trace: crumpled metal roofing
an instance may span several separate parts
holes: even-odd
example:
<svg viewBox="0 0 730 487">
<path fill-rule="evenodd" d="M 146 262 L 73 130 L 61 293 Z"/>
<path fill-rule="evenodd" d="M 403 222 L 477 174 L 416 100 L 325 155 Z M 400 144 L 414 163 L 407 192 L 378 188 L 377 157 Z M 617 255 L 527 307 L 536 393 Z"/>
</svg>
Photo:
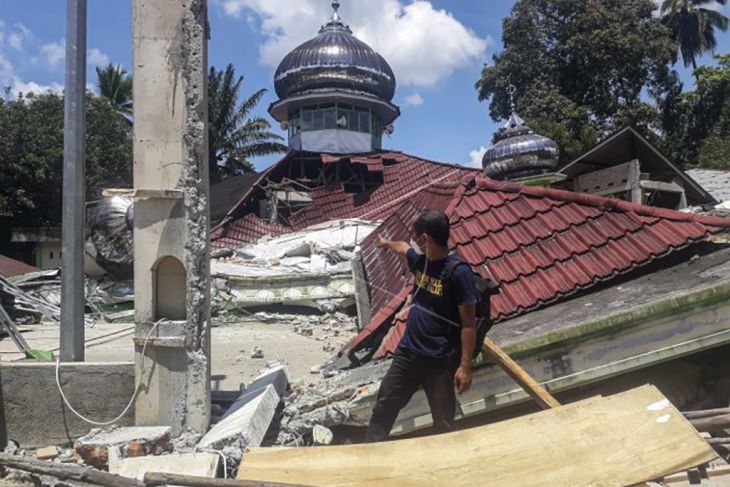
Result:
<svg viewBox="0 0 730 487">
<path fill-rule="evenodd" d="M 493 277 L 501 285 L 501 293 L 492 299 L 493 319 L 498 322 L 533 310 L 631 271 L 730 227 L 730 220 L 684 213 L 585 194 L 499 182 L 482 177 L 464 179 L 459 186 L 443 185 L 433 188 L 418 199 L 405 204 L 385 222 L 383 227 L 390 238 L 408 240 L 411 226 L 420 209 L 433 208 L 445 209 L 452 226 L 450 245 L 480 274 Z M 373 287 L 371 295 L 373 310 L 380 310 L 361 334 L 346 347 L 344 352 L 356 351 L 365 343 L 372 347 L 375 337 L 386 336 L 374 358 L 379 358 L 396 350 L 404 329 L 405 315 L 393 319 L 401 309 L 408 291 L 410 276 L 389 253 L 376 247 L 377 232 L 363 243 L 366 274 Z M 439 197 L 439 193 L 454 195 L 450 198 Z"/>
</svg>

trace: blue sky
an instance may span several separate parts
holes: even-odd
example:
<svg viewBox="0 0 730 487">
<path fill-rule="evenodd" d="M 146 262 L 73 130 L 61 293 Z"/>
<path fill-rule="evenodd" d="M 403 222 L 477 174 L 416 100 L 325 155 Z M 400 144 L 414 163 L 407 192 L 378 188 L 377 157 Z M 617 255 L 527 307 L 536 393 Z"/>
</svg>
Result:
<svg viewBox="0 0 730 487">
<path fill-rule="evenodd" d="M 502 123 L 489 120 L 487 103 L 478 103 L 474 86 L 482 66 L 501 45 L 501 23 L 516 0 L 342 0 L 341 14 L 358 36 L 375 47 L 393 65 L 399 84 L 395 102 L 401 106 L 403 114 L 396 124 L 396 133 L 384 142 L 385 147 L 440 161 L 471 164 L 471 153 L 489 145 L 493 133 Z M 209 0 L 212 37 L 209 47 L 210 63 L 219 68 L 231 62 L 246 79 L 243 90 L 245 95 L 263 87 L 271 90 L 257 111 L 268 117 L 266 106 L 275 99 L 272 79 L 275 66 L 284 54 L 304 40 L 314 36 L 331 11 L 328 0 Z M 65 0 L 0 0 L 0 86 L 13 86 L 15 91 L 60 89 L 64 80 Z M 129 69 L 131 65 L 131 0 L 88 0 L 89 15 L 88 32 L 88 83 L 95 84 L 94 64 L 119 63 Z M 718 52 L 730 52 L 730 32 L 720 35 Z M 679 69 L 689 88 L 692 78 L 688 70 Z M 271 157 L 256 161 L 260 169 L 271 163 Z M 708 63 L 712 60 L 707 55 L 701 62 Z"/>
</svg>

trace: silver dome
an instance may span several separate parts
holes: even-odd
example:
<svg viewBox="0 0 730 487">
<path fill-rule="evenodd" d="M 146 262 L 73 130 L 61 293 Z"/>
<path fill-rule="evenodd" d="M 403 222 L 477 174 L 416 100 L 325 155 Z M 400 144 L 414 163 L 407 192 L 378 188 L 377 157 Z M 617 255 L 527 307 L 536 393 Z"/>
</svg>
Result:
<svg viewBox="0 0 730 487">
<path fill-rule="evenodd" d="M 89 216 L 89 240 L 94 246 L 96 263 L 113 276 L 122 279 L 132 278 L 133 270 L 133 239 L 134 217 L 134 200 L 130 193 L 103 198 Z"/>
<path fill-rule="evenodd" d="M 396 81 L 394 73 L 386 60 L 369 46 L 355 37 L 350 29 L 341 19 L 338 12 L 340 4 L 336 0 L 332 5 L 335 11 L 330 21 L 322 27 L 317 36 L 296 48 L 283 59 L 275 74 L 275 90 L 280 99 L 311 92 L 332 91 L 346 91 L 370 95 L 390 102 L 395 95 Z"/>
<path fill-rule="evenodd" d="M 497 143 L 485 152 L 482 162 L 486 176 L 499 180 L 523 178 L 551 172 L 557 167 L 560 156 L 559 145 L 554 141 L 535 133 L 525 122 L 521 117 L 513 113 L 501 134 Z"/>
</svg>

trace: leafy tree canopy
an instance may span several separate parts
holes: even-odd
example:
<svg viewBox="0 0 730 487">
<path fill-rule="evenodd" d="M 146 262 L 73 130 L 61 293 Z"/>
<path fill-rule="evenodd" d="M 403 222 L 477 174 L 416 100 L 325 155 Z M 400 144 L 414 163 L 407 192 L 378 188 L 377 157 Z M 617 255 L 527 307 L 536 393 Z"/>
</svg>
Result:
<svg viewBox="0 0 730 487">
<path fill-rule="evenodd" d="M 50 94 L 20 96 L 16 101 L 0 101 L 0 169 L 0 227 L 8 230 L 13 227 L 50 225 L 55 226 L 60 225 L 62 208 L 62 184 L 64 103 L 62 95 Z M 118 114 L 108 99 L 89 95 L 87 101 L 86 166 L 87 202 L 100 198 L 102 189 L 109 187 L 130 187 L 132 179 L 132 142 L 130 126 Z M 2 238 L 7 239 L 7 232 L 3 232 Z M 6 242 L 0 242 L 0 248 Z"/>
<path fill-rule="evenodd" d="M 663 114 L 666 131 L 666 149 L 672 158 L 685 166 L 698 165 L 704 168 L 730 169 L 730 54 L 716 56 L 717 66 L 702 66 L 695 71 L 696 87 L 694 91 L 676 94 L 670 103 L 665 104 Z"/>
<path fill-rule="evenodd" d="M 519 0 L 503 24 L 504 50 L 493 57 L 493 64 L 484 67 L 481 78 L 476 85 L 480 100 L 490 100 L 490 115 L 496 120 L 508 118 L 510 110 L 508 87 L 510 83 L 515 85 L 517 110 L 535 130 L 561 144 L 563 162 L 570 160 L 592 146 L 600 136 L 630 124 L 640 129 L 655 129 L 660 122 L 656 109 L 645 101 L 651 97 L 659 100 L 678 85 L 677 76 L 670 68 L 676 50 L 669 31 L 654 14 L 656 3 L 652 0 Z"/>
<path fill-rule="evenodd" d="M 129 120 L 131 120 L 133 103 L 132 99 L 133 79 L 121 65 L 116 65 L 110 64 L 104 68 L 96 67 L 98 82 L 97 81 L 100 96 L 107 98 L 113 107 L 122 115 Z"/>
<path fill-rule="evenodd" d="M 243 82 L 243 76 L 236 76 L 234 67 L 230 63 L 223 72 L 212 67 L 209 70 L 209 164 L 211 185 L 225 178 L 256 171 L 250 158 L 254 157 L 286 152 L 288 148 L 280 143 L 283 138 L 272 132 L 270 123 L 263 117 L 252 117 L 251 112 L 262 99 L 267 90 L 259 90 L 239 104 L 240 89 Z"/>
<path fill-rule="evenodd" d="M 680 53 L 685 67 L 692 66 L 697 69 L 697 58 L 707 51 L 714 51 L 717 45 L 716 30 L 727 31 L 729 22 L 728 18 L 722 13 L 713 8 L 719 4 L 724 6 L 728 0 L 663 0 L 661 8 L 662 22 L 670 28 L 672 37 L 678 45 L 678 49 L 675 53 L 674 59 L 675 63 Z"/>
</svg>

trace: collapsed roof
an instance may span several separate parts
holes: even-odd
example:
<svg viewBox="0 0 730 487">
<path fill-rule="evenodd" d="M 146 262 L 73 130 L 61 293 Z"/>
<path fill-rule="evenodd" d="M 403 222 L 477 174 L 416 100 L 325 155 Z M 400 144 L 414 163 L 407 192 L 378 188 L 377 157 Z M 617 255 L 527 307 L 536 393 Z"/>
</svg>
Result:
<svg viewBox="0 0 730 487">
<path fill-rule="evenodd" d="M 389 238 L 408 240 L 412 224 L 420 211 L 429 207 L 444 210 L 451 222 L 450 247 L 460 254 L 480 274 L 494 278 L 500 285 L 501 293 L 492 299 L 493 319 L 498 322 L 521 315 L 632 271 L 730 228 L 730 220 L 684 213 L 585 194 L 499 182 L 479 176 L 465 178 L 459 183 L 434 185 L 406 203 L 385 221 L 382 228 Z M 344 349 L 352 357 L 365 348 L 375 349 L 375 360 L 394 352 L 405 328 L 406 313 L 400 313 L 409 290 L 409 276 L 391 253 L 378 248 L 372 235 L 363 244 L 363 257 L 366 276 L 371 284 L 372 308 L 378 311 L 364 331 Z"/>
<path fill-rule="evenodd" d="M 336 156 L 325 154 L 292 152 L 264 173 L 210 236 L 215 248 L 236 247 L 266 235 L 280 235 L 330 220 L 349 218 L 384 221 L 380 228 L 364 241 L 362 252 L 370 302 L 375 314 L 361 334 L 343 350 L 355 363 L 392 354 L 404 330 L 406 313 L 400 313 L 409 291 L 409 275 L 394 255 L 376 248 L 376 236 L 383 233 L 387 238 L 408 240 L 414 219 L 423 208 L 440 209 L 449 216 L 452 227 L 450 245 L 480 273 L 490 275 L 500 283 L 502 291 L 493 301 L 493 318 L 498 322 L 524 314 L 639 269 L 730 228 L 730 220 L 662 209 L 587 194 L 494 181 L 469 168 L 433 162 L 398 152 L 376 152 L 365 155 Z M 292 210 L 276 194 L 287 191 L 308 194 L 310 200 Z"/>
<path fill-rule="evenodd" d="M 270 168 L 259 175 L 259 179 L 231 210 L 222 223 L 212 230 L 211 241 L 213 248 L 234 247 L 257 240 L 266 235 L 279 235 L 331 220 L 356 218 L 370 220 L 383 220 L 399 209 L 403 202 L 434 184 L 444 181 L 457 181 L 465 176 L 480 174 L 479 170 L 456 165 L 437 163 L 398 152 L 387 151 L 353 155 L 337 155 L 291 152 Z M 282 191 L 297 193 L 304 191 L 310 195 L 310 203 L 293 208 L 275 194 Z"/>
</svg>

